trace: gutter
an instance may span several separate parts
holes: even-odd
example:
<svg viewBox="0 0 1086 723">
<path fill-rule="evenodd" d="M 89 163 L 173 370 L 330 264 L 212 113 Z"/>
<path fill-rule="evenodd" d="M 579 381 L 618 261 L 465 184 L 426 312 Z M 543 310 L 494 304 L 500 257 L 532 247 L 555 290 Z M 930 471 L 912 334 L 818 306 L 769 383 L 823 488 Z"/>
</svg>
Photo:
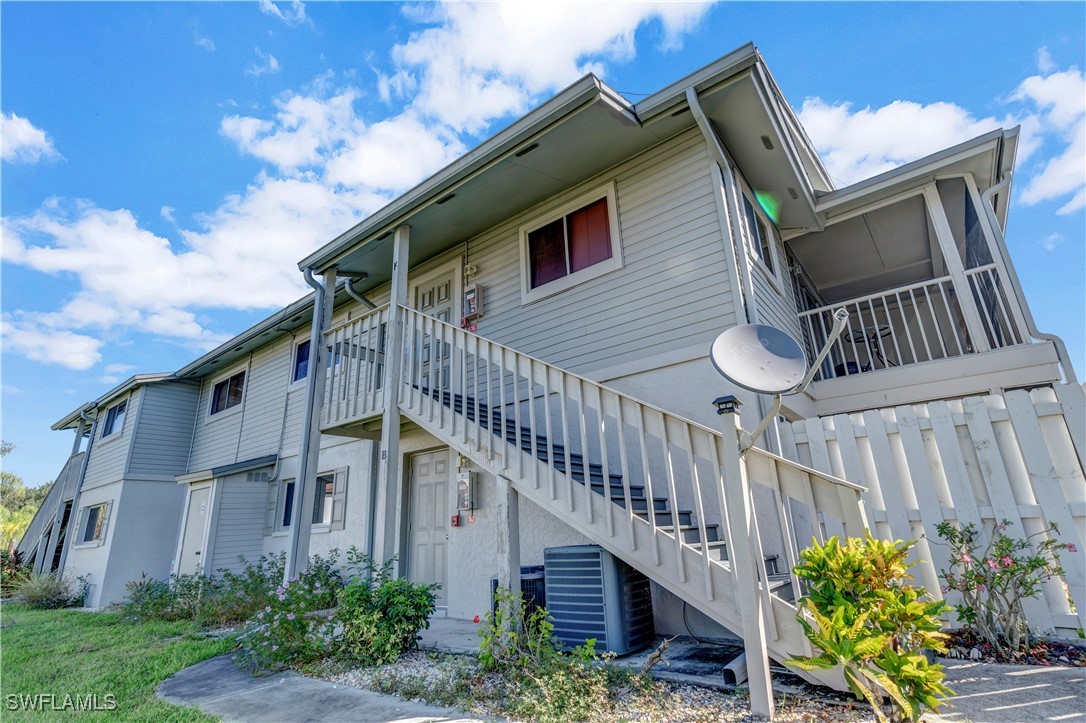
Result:
<svg viewBox="0 0 1086 723">
<path fill-rule="evenodd" d="M 1040 341 L 1049 341 L 1054 345 L 1067 383 L 1078 385 L 1078 380 L 1074 370 L 1064 341 L 1057 335 L 1042 332 L 1038 329 L 1014 266 L 1010 261 L 1010 256 L 1003 231 L 996 214 L 992 199 L 1000 190 L 1009 189 L 1013 173 L 1007 170 L 999 181 L 981 194 L 983 210 L 988 219 L 996 244 L 1003 259 L 1009 282 L 1018 299 L 1022 302 L 1020 306 L 1027 330 L 1031 337 Z"/>
<path fill-rule="evenodd" d="M 80 416 L 84 423 L 91 423 L 90 436 L 85 454 L 81 463 L 78 480 L 73 497 L 71 512 L 66 530 L 58 569 L 64 571 L 67 556 L 74 540 L 75 530 L 79 516 L 79 509 L 78 505 L 81 492 L 96 437 L 98 422 L 97 414 L 94 418 L 88 416 L 87 410 L 80 411 Z"/>
</svg>

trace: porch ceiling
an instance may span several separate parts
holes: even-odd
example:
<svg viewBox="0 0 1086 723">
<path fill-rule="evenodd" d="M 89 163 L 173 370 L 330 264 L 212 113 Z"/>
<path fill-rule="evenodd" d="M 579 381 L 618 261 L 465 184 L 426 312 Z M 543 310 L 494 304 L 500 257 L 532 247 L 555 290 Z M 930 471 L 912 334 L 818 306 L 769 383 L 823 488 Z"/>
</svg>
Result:
<svg viewBox="0 0 1086 723">
<path fill-rule="evenodd" d="M 789 244 L 807 275 L 828 303 L 849 299 L 931 278 L 937 273 L 933 261 L 933 236 L 929 226 L 922 196 L 917 195 L 896 203 L 832 225 L 824 231 L 804 235 L 791 240 Z"/>
</svg>

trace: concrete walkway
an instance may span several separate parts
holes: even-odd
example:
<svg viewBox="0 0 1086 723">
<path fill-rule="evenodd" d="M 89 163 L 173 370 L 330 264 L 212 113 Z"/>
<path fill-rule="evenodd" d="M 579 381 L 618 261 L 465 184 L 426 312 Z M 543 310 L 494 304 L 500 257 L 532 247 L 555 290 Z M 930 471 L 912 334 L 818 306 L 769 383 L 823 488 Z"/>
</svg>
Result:
<svg viewBox="0 0 1086 723">
<path fill-rule="evenodd" d="M 258 723 L 286 721 L 387 722 L 479 722 L 456 711 L 309 678 L 291 672 L 257 678 L 238 668 L 227 654 L 201 663 L 179 672 L 159 685 L 158 696 L 171 703 L 196 707 L 223 720 Z M 1086 723 L 1086 668 L 1013 666 L 941 659 L 947 671 L 947 685 L 957 693 L 943 708 L 941 716 L 927 715 L 923 719 L 930 722 L 1015 723 L 1023 721 L 1066 721 Z M 726 689 L 719 670 L 742 650 L 740 646 L 698 644 L 694 639 L 674 639 L 666 655 L 673 667 L 659 666 L 652 671 L 674 681 Z M 428 630 L 423 631 L 419 647 L 453 653 L 478 652 L 478 624 L 434 617 Z M 774 671 L 774 687 L 780 693 L 805 695 L 809 689 L 794 676 Z M 648 651 L 618 661 L 638 668 Z"/>
<path fill-rule="evenodd" d="M 337 685 L 288 672 L 257 679 L 236 666 L 228 654 L 205 661 L 181 671 L 160 684 L 156 694 L 167 702 L 184 706 L 194 706 L 206 713 L 228 722 L 299 723 L 314 721 L 335 721 L 339 723 L 368 723 L 379 722 L 416 723 L 435 721 L 449 723 L 477 723 L 477 719 L 466 717 L 456 710 L 401 700 L 393 696 Z"/>
</svg>

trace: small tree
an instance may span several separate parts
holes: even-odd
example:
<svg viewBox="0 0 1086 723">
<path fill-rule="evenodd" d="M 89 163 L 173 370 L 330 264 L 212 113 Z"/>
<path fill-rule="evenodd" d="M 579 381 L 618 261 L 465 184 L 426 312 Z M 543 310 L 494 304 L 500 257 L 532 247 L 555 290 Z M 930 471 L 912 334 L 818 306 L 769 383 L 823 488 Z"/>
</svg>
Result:
<svg viewBox="0 0 1086 723">
<path fill-rule="evenodd" d="M 799 600 L 799 620 L 809 640 L 822 653 L 813 657 L 797 657 L 784 662 L 803 669 L 830 669 L 840 666 L 852 693 L 873 705 L 879 720 L 917 720 L 927 707 L 937 712 L 942 698 L 954 693 L 942 683 L 946 676 L 941 665 L 928 663 L 923 651 L 945 652 L 946 635 L 940 632 L 939 616 L 945 608 L 941 601 L 924 600 L 919 590 L 904 583 L 911 578 L 907 557 L 913 542 L 876 540 L 868 532 L 865 539 L 849 538 L 843 543 L 833 536 L 823 546 L 815 542 L 800 554 L 803 561 L 794 569 L 797 576 L 806 581 L 807 594 Z M 883 709 L 883 696 L 890 696 L 890 710 Z"/>
<path fill-rule="evenodd" d="M 944 593 L 953 590 L 961 593 L 963 602 L 955 607 L 959 621 L 964 622 L 985 642 L 991 645 L 999 655 L 1009 658 L 1028 651 L 1031 632 L 1023 611 L 1023 599 L 1039 597 L 1043 581 L 1063 574 L 1059 556 L 1060 551 L 1077 552 L 1075 546 L 1057 541 L 1058 528 L 1056 524 L 1024 538 L 1011 538 L 1005 533 L 1012 522 L 1005 519 L 995 526 L 987 546 L 983 545 L 980 534 L 973 523 L 958 528 L 945 521 L 937 526 L 938 535 L 951 547 L 951 568 L 939 570 L 945 584 Z"/>
</svg>

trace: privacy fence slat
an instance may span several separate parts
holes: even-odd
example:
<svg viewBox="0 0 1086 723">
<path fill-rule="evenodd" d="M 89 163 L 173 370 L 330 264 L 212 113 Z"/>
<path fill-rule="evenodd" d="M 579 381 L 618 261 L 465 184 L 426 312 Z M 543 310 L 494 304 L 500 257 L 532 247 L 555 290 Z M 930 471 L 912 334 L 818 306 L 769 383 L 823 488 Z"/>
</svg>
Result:
<svg viewBox="0 0 1086 723">
<path fill-rule="evenodd" d="M 913 570 L 916 584 L 923 584 L 933 596 L 940 597 L 938 570 L 949 566 L 949 548 L 938 540 L 936 526 L 945 520 L 957 525 L 975 524 L 986 545 L 995 525 L 1005 518 L 1012 523 L 1008 534 L 1021 538 L 1055 523 L 1059 528 L 1058 540 L 1074 545 L 1077 551 L 1061 553 L 1064 577 L 1046 584 L 1040 597 L 1023 601 L 1027 617 L 1034 630 L 1070 636 L 1086 622 L 1086 485 L 1082 452 L 1086 447 L 1086 396 L 1079 385 L 1059 385 L 1049 388 L 875 410 L 798 421 L 781 427 L 781 446 L 785 456 L 841 478 L 866 486 L 864 501 L 873 532 L 884 537 L 920 540 L 914 553 L 923 563 Z M 838 534 L 827 527 L 825 534 Z"/>
</svg>

